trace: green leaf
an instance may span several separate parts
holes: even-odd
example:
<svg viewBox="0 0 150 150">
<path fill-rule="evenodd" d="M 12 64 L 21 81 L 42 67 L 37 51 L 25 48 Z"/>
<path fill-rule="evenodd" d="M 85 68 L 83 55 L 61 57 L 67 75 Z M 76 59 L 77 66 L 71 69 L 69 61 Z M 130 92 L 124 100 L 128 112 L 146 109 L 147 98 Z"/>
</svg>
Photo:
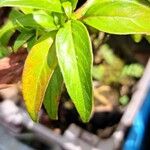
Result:
<svg viewBox="0 0 150 150">
<path fill-rule="evenodd" d="M 12 22 L 11 21 L 7 21 L 0 30 L 0 42 L 3 46 L 7 46 L 8 43 L 11 37 L 14 33 L 15 32 L 15 28 Z"/>
<path fill-rule="evenodd" d="M 13 7 L 18 7 L 29 8 L 38 9 L 57 12 L 62 12 L 61 4 L 59 0 L 0 0 L 0 7 L 8 6 Z"/>
<path fill-rule="evenodd" d="M 17 38 L 15 41 L 13 48 L 14 52 L 17 52 L 18 49 L 30 39 L 33 35 L 32 31 L 31 33 L 29 32 L 22 32 Z"/>
<path fill-rule="evenodd" d="M 58 110 L 59 100 L 62 88 L 63 82 L 63 80 L 62 75 L 60 71 L 59 66 L 57 66 L 52 76 L 50 81 L 49 82 L 45 95 L 44 100 L 44 105 L 48 114 L 51 119 L 58 119 Z"/>
<path fill-rule="evenodd" d="M 47 12 L 41 11 L 35 11 L 31 14 L 26 14 L 26 15 L 15 10 L 13 10 L 10 15 L 10 19 L 12 20 L 13 24 L 17 26 L 17 27 L 21 27 L 26 29 L 27 28 L 33 29 L 38 28 L 44 29 L 49 32 L 57 29 L 57 27 L 54 22 L 53 16 L 46 13 Z"/>
<path fill-rule="evenodd" d="M 148 36 L 145 36 L 146 40 L 150 43 L 150 35 L 146 35 Z"/>
<path fill-rule="evenodd" d="M 135 34 L 131 35 L 131 36 L 134 41 L 134 42 L 138 43 L 141 42 L 142 38 L 143 40 L 143 35 L 139 34 Z"/>
<path fill-rule="evenodd" d="M 101 31 L 102 31 L 115 34 L 150 34 L 150 9 L 150 5 L 146 5 L 143 1 L 133 0 L 93 0 L 90 7 L 88 8 L 86 12 L 82 18 L 83 22 L 90 26 L 91 26 Z"/>
<path fill-rule="evenodd" d="M 5 47 L 0 43 L 0 59 L 4 57 L 9 55 L 11 52 L 11 50 Z"/>
<path fill-rule="evenodd" d="M 79 113 L 83 121 L 86 122 L 89 120 L 91 114 L 92 106 L 92 81 L 91 77 L 92 59 L 92 49 L 90 39 L 86 28 L 81 22 L 72 20 L 73 21 L 68 21 L 64 26 L 64 27 L 59 30 L 56 36 L 56 51 L 59 64 L 66 86 L 67 90 Z"/>
<path fill-rule="evenodd" d="M 55 47 L 53 43 L 54 41 L 54 39 L 55 33 L 51 33 L 45 37 L 42 38 L 31 50 L 26 60 L 23 72 L 22 86 L 23 88 L 23 94 L 25 101 L 26 107 L 29 113 L 33 120 L 37 120 L 38 118 L 38 113 L 40 110 L 44 97 L 46 89 L 47 89 L 48 83 L 52 75 L 57 64 L 57 60 L 55 51 Z"/>
<path fill-rule="evenodd" d="M 22 17 L 23 19 L 24 15 L 24 14 L 18 10 L 16 9 L 12 9 L 9 15 L 9 19 L 13 21 L 17 18 L 21 17 L 20 18 Z"/>
<path fill-rule="evenodd" d="M 64 2 L 70 2 L 72 5 L 73 11 L 76 7 L 78 2 L 78 0 L 61 0 L 62 4 Z"/>
<path fill-rule="evenodd" d="M 72 4 L 73 10 L 76 8 L 78 1 L 79 0 L 69 0 Z"/>
<path fill-rule="evenodd" d="M 68 18 L 71 18 L 72 12 L 72 7 L 70 2 L 66 2 L 62 3 L 62 5 L 64 9 L 64 11 Z"/>
<path fill-rule="evenodd" d="M 30 14 L 34 12 L 34 9 L 30 8 L 26 8 L 22 7 L 24 8 L 19 8 L 19 10 L 23 12 L 25 14 Z"/>
<path fill-rule="evenodd" d="M 36 36 L 32 36 L 34 37 L 31 37 L 29 41 L 27 43 L 27 47 L 28 53 L 30 51 L 33 46 L 34 46 L 37 41 L 37 40 Z"/>
<path fill-rule="evenodd" d="M 28 32 L 34 28 L 34 29 L 40 27 L 33 18 L 33 15 L 32 14 L 28 14 L 26 15 L 17 10 L 13 9 L 10 14 L 9 17 L 9 18 L 12 22 L 13 24 L 18 30 L 23 31 L 28 31 Z"/>
<path fill-rule="evenodd" d="M 52 31 L 57 29 L 57 27 L 54 22 L 54 19 L 52 14 L 47 14 L 46 12 L 42 11 L 37 11 L 33 13 L 33 18 L 36 22 L 38 24 L 42 27 L 46 29 L 48 31 Z"/>
</svg>

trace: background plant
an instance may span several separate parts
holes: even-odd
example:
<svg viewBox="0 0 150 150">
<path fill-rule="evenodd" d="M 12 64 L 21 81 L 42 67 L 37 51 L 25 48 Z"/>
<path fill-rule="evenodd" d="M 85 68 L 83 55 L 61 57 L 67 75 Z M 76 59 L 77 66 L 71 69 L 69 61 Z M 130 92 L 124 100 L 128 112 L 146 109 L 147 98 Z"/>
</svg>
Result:
<svg viewBox="0 0 150 150">
<path fill-rule="evenodd" d="M 86 123 L 89 119 L 91 114 L 93 101 L 92 83 L 92 48 L 87 26 L 90 26 L 104 32 L 115 34 L 143 34 L 150 35 L 150 5 L 148 1 L 142 0 L 143 1 L 133 0 L 89 0 L 80 8 L 75 11 L 78 0 L 0 0 L 0 7 L 7 6 L 16 7 L 11 12 L 8 20 L 0 31 L 0 46 L 4 48 L 8 45 L 10 38 L 16 30 L 20 33 L 15 42 L 12 49 L 15 53 L 22 45 L 26 44 L 29 52 L 24 68 L 22 84 L 25 103 L 28 111 L 33 120 L 37 120 L 39 111 L 43 102 L 48 113 L 51 118 L 56 119 L 57 117 L 58 106 L 59 102 L 58 101 L 64 81 L 68 92 L 80 115 L 82 120 Z M 11 50 L 7 50 L 8 53 Z"/>
</svg>

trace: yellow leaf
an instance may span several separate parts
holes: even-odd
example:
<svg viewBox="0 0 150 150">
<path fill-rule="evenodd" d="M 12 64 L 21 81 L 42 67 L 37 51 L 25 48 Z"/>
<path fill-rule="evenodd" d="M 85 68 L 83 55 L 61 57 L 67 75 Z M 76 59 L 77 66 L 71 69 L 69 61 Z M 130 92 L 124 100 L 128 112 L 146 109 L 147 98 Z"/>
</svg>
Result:
<svg viewBox="0 0 150 150">
<path fill-rule="evenodd" d="M 53 34 L 50 35 L 41 39 L 31 50 L 26 60 L 23 73 L 22 85 L 23 87 L 23 94 L 25 102 L 26 107 L 32 119 L 36 121 L 38 118 L 38 113 L 40 110 L 43 100 L 47 86 L 51 77 L 56 66 L 57 62 L 55 51 L 54 41 Z"/>
</svg>

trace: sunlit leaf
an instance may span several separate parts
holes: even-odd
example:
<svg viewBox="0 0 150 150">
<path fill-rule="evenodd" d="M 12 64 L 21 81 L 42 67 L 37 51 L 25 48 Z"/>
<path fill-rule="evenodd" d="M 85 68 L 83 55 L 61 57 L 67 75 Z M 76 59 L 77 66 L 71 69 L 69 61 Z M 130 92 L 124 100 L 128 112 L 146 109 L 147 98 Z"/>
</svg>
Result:
<svg viewBox="0 0 150 150">
<path fill-rule="evenodd" d="M 78 0 L 61 0 L 62 4 L 64 2 L 70 2 L 72 5 L 73 11 L 76 7 L 78 2 Z"/>
<path fill-rule="evenodd" d="M 42 38 L 30 51 L 25 63 L 23 74 L 22 84 L 23 88 L 23 94 L 25 101 L 26 107 L 29 113 L 33 120 L 37 120 L 38 118 L 38 113 L 40 110 L 44 97 L 46 89 L 47 89 L 48 83 L 52 75 L 57 63 L 57 61 L 55 53 L 55 47 L 53 43 L 54 41 L 54 33 L 52 33 L 46 37 Z"/>
<path fill-rule="evenodd" d="M 68 18 L 71 18 L 72 12 L 72 6 L 70 2 L 64 2 L 62 5 L 64 9 L 64 11 Z"/>
<path fill-rule="evenodd" d="M 70 21 L 66 23 L 64 27 L 59 30 L 56 36 L 56 48 L 57 56 L 59 64 L 66 86 L 68 92 L 78 111 L 83 121 L 86 122 L 89 120 L 91 114 L 92 106 L 92 82 L 91 78 L 92 58 L 92 50 L 89 36 L 87 31 L 85 27 L 81 22 L 77 21 Z"/>
<path fill-rule="evenodd" d="M 78 1 L 79 0 L 69 0 L 72 4 L 73 9 L 75 9 L 77 5 Z"/>
<path fill-rule="evenodd" d="M 16 10 L 12 10 L 12 11 L 9 17 L 12 21 L 14 25 L 19 26 L 17 27 L 27 28 L 31 28 L 29 29 L 34 28 L 32 29 L 40 28 L 45 29 L 47 31 L 52 31 L 57 29 L 57 28 L 54 22 L 53 16 L 46 13 L 47 12 L 41 11 L 35 11 L 31 14 L 26 14 L 26 15 Z"/>
<path fill-rule="evenodd" d="M 91 0 L 91 5 L 86 11 L 86 12 L 82 18 L 84 22 L 85 23 L 101 31 L 102 31 L 115 34 L 150 34 L 150 6 L 148 3 L 147 6 L 145 1 L 131 0 L 93 0 L 92 2 Z"/>
<path fill-rule="evenodd" d="M 8 6 L 13 7 L 18 7 L 29 8 L 38 9 L 57 12 L 62 12 L 61 5 L 60 1 L 58 0 L 0 0 L 0 7 Z"/>
<path fill-rule="evenodd" d="M 34 19 L 36 23 L 48 31 L 56 30 L 57 28 L 54 22 L 53 16 L 49 14 L 45 13 L 47 12 L 41 11 L 37 11 L 33 13 L 33 21 Z"/>
</svg>

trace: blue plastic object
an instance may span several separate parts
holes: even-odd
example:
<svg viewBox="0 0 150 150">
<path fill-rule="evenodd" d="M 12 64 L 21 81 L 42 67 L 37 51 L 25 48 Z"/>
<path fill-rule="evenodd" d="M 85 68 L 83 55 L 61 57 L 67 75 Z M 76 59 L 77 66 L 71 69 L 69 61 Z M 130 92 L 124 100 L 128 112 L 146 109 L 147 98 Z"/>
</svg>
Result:
<svg viewBox="0 0 150 150">
<path fill-rule="evenodd" d="M 147 94 L 143 104 L 138 113 L 133 123 L 133 124 L 128 133 L 123 147 L 123 150 L 147 150 L 148 148 L 145 143 L 147 137 L 146 137 L 149 131 L 150 121 L 150 87 L 148 93 L 149 94 Z M 149 137 L 149 141 L 150 143 L 150 139 Z"/>
</svg>

